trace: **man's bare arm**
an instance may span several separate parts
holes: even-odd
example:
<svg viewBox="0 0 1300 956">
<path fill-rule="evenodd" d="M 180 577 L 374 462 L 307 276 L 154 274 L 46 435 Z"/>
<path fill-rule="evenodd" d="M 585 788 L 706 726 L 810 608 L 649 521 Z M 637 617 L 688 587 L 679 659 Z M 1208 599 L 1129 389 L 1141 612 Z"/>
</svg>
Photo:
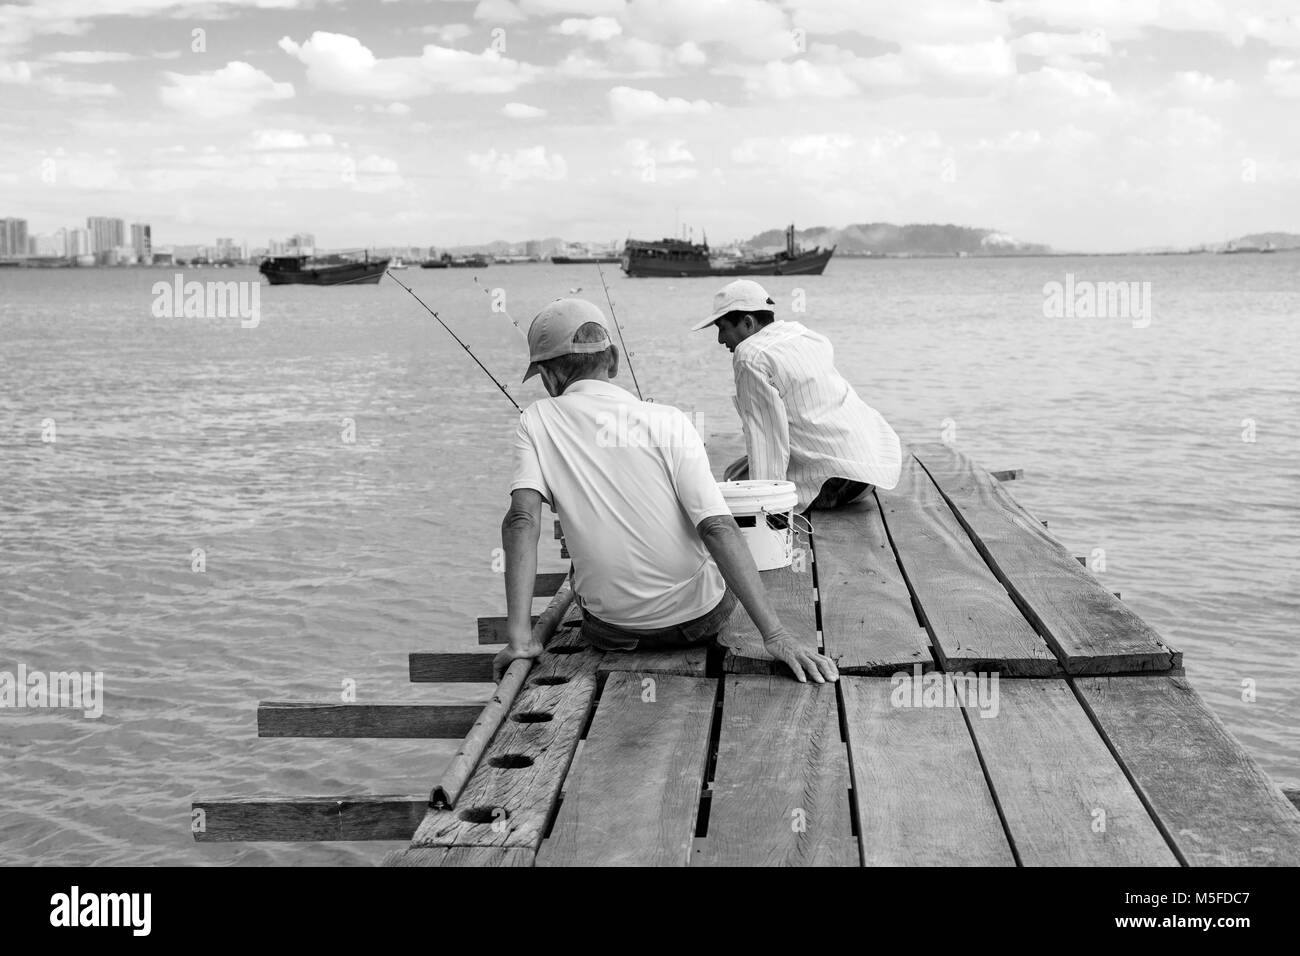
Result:
<svg viewBox="0 0 1300 956">
<path fill-rule="evenodd" d="M 537 565 L 537 553 L 541 524 L 541 494 L 534 489 L 520 489 L 512 492 L 511 505 L 502 522 L 502 542 L 506 560 L 505 577 L 508 643 L 494 660 L 494 676 L 499 680 L 512 660 L 538 656 L 542 651 L 541 645 L 534 642 L 532 636 L 531 613 Z"/>
<path fill-rule="evenodd" d="M 805 683 L 808 676 L 818 683 L 837 680 L 838 672 L 833 660 L 799 645 L 784 627 L 771 604 L 752 556 L 733 517 L 723 515 L 704 518 L 697 526 L 697 531 L 721 572 L 728 588 L 733 591 L 761 634 L 767 651 L 790 668 L 797 680 Z"/>
</svg>

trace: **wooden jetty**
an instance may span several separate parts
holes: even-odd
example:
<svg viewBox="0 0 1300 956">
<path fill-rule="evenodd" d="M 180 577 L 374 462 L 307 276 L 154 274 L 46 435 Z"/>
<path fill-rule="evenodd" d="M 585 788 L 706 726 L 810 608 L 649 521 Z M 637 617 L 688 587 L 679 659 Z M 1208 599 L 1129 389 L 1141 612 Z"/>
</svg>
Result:
<svg viewBox="0 0 1300 956">
<path fill-rule="evenodd" d="M 741 608 L 710 652 L 606 654 L 584 645 L 565 575 L 538 575 L 537 592 L 552 599 L 533 626 L 548 648 L 535 663 L 517 662 L 488 705 L 262 703 L 258 712 L 259 736 L 467 737 L 452 767 L 430 795 L 197 800 L 197 840 L 410 840 L 384 862 L 396 866 L 1040 865 L 1300 865 L 1300 809 L 1262 771 L 1186 681 L 1181 655 L 1095 578 L 989 473 L 947 444 L 913 446 L 898 487 L 841 510 L 812 513 L 815 530 L 790 567 L 762 575 L 790 633 L 839 661 L 837 684 L 800 684 L 771 659 Z M 411 653 L 410 680 L 425 682 L 491 681 L 491 653 Z M 503 619 L 482 619 L 479 644 L 504 642 Z"/>
</svg>

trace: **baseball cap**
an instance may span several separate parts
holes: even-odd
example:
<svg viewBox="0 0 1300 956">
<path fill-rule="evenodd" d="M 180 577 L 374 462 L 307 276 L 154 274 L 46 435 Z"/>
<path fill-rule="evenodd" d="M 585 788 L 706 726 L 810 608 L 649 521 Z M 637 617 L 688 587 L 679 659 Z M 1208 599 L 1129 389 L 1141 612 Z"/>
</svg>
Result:
<svg viewBox="0 0 1300 956">
<path fill-rule="evenodd" d="M 608 323 L 599 308 L 588 301 L 572 298 L 561 298 L 547 305 L 533 319 L 527 335 L 530 354 L 530 361 L 523 382 L 540 372 L 539 363 L 567 354 L 601 352 L 611 346 Z M 591 322 L 599 323 L 605 331 L 604 339 L 594 342 L 573 342 L 574 337 L 581 326 Z"/>
<path fill-rule="evenodd" d="M 726 285 L 714 295 L 713 302 L 714 311 L 710 317 L 694 325 L 691 330 L 696 331 L 701 330 L 713 324 L 721 317 L 732 311 L 771 311 L 770 307 L 776 304 L 759 283 L 749 279 L 737 279 Z"/>
</svg>

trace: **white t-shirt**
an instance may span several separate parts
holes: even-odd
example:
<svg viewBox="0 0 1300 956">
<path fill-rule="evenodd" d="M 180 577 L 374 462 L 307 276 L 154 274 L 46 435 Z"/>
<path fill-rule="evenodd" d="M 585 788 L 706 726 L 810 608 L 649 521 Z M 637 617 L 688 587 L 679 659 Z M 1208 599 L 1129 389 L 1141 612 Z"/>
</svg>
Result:
<svg viewBox="0 0 1300 956">
<path fill-rule="evenodd" d="M 685 414 L 673 406 L 644 402 L 608 381 L 582 380 L 570 385 L 563 395 L 535 402 L 522 413 L 515 436 L 516 468 L 511 490 L 536 489 L 558 514 L 573 562 L 575 591 L 583 607 L 609 624 L 636 629 L 665 628 L 697 618 L 713 609 L 723 597 L 726 584 L 695 529 L 703 518 L 731 513 L 711 473 L 701 438 Z"/>
</svg>

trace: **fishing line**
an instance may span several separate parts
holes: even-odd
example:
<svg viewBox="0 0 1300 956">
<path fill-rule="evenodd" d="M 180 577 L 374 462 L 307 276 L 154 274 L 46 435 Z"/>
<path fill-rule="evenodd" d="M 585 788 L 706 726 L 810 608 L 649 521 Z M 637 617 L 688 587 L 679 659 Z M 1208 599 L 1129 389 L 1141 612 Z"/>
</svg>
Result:
<svg viewBox="0 0 1300 956">
<path fill-rule="evenodd" d="M 608 287 L 605 281 L 600 264 L 596 263 L 600 278 L 618 335 L 622 349 L 627 360 L 628 369 L 631 376 L 639 399 L 644 401 L 631 360 L 631 354 L 627 349 L 623 339 L 622 326 L 616 315 Z"/>
<path fill-rule="evenodd" d="M 452 337 L 466 352 L 493 382 L 517 410 L 522 414 L 522 409 L 506 389 L 469 348 L 443 320 L 417 295 L 412 290 L 386 269 L 384 274 L 388 276 L 411 295 Z"/>
<path fill-rule="evenodd" d="M 501 311 L 522 336 L 527 340 L 527 335 L 522 328 L 506 309 L 503 302 Z M 492 293 L 479 282 L 477 275 L 474 275 L 473 280 L 485 294 L 492 298 Z"/>
</svg>

